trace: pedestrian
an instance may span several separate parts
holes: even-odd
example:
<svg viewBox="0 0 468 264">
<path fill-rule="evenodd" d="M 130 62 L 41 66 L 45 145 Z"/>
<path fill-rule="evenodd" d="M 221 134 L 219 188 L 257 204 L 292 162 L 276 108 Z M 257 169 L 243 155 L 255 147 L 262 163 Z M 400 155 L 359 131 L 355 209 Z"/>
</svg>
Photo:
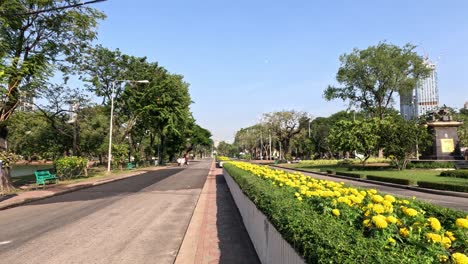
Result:
<svg viewBox="0 0 468 264">
<path fill-rule="evenodd" d="M 184 156 L 184 165 L 188 166 L 189 165 L 188 160 L 188 156 L 186 153 Z"/>
</svg>

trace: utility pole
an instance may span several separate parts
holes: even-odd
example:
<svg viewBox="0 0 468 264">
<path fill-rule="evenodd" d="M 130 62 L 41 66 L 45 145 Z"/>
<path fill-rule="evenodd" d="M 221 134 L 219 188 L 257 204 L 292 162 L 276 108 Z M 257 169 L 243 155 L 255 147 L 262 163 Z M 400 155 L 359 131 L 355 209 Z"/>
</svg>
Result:
<svg viewBox="0 0 468 264">
<path fill-rule="evenodd" d="M 271 133 L 269 130 L 269 160 L 271 160 L 272 150 Z"/>
<path fill-rule="evenodd" d="M 260 138 L 261 142 L 261 146 L 260 157 L 262 161 L 263 159 L 263 142 L 262 133 L 261 131 Z"/>
</svg>

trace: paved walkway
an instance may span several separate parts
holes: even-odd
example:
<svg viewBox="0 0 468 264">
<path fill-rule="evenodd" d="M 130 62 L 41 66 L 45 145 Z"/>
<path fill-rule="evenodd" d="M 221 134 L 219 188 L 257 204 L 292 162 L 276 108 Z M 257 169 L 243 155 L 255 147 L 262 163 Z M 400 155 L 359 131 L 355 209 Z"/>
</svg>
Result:
<svg viewBox="0 0 468 264">
<path fill-rule="evenodd" d="M 253 264 L 260 263 L 257 256 L 233 199 L 230 193 L 221 170 L 214 167 L 214 162 L 213 164 L 201 194 L 196 208 L 177 258 L 175 264 L 186 264 L 190 263 L 201 264 L 224 263 L 222 264 L 233 263 Z"/>
</svg>

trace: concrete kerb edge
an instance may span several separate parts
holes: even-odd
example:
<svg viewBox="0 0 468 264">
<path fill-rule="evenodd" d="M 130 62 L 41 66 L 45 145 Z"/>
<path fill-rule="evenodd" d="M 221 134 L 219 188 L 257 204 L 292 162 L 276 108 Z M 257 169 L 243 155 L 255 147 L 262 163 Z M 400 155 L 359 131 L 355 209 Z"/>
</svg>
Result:
<svg viewBox="0 0 468 264">
<path fill-rule="evenodd" d="M 58 192 L 46 195 L 40 197 L 36 197 L 22 200 L 15 203 L 10 204 L 2 206 L 0 206 L 0 211 L 12 208 L 33 202 L 45 199 L 52 197 L 61 195 L 80 190 L 90 188 L 96 186 L 102 185 L 108 183 L 114 182 L 126 179 L 144 173 L 143 171 L 139 171 L 137 172 L 139 173 L 130 175 L 112 179 L 101 181 L 97 181 L 93 183 L 87 184 L 79 185 L 75 187 L 71 187 L 62 191 L 58 191 Z M 164 169 L 166 168 L 161 168 Z"/>
<path fill-rule="evenodd" d="M 297 171 L 331 177 L 335 178 L 339 178 L 359 182 L 363 182 L 392 187 L 417 191 L 434 194 L 444 195 L 457 197 L 468 198 L 468 193 L 455 192 L 424 188 L 415 186 L 402 185 L 398 184 L 383 182 L 364 179 L 359 179 L 351 177 L 340 175 L 331 174 L 319 172 L 314 172 L 301 169 L 286 168 L 278 165 L 268 165 L 268 166 L 277 168 L 285 170 Z"/>
<path fill-rule="evenodd" d="M 186 239 L 187 233 L 189 229 L 191 223 L 193 219 L 195 212 L 196 211 L 198 206 L 199 206 L 200 198 L 202 195 L 204 189 L 208 181 L 208 176 L 210 175 L 212 166 L 214 161 L 213 161 L 204 184 L 203 185 L 197 198 L 197 201 L 193 211 L 190 217 L 190 219 L 186 228 L 184 234 L 182 241 L 182 242 L 178 248 L 176 253 L 176 257 L 174 259 L 173 264 L 177 262 L 179 255 L 181 249 Z M 215 168 L 216 170 L 216 165 Z"/>
</svg>

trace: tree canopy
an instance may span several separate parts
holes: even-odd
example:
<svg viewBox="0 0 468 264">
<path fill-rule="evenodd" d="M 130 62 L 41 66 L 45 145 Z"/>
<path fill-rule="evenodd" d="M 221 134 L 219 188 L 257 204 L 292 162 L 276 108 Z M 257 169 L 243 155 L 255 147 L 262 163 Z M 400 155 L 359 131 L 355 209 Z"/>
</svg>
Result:
<svg viewBox="0 0 468 264">
<path fill-rule="evenodd" d="M 370 113 L 372 117 L 384 118 L 386 111 L 392 104 L 394 95 L 398 93 L 405 93 L 415 88 L 419 79 L 428 75 L 430 70 L 425 63 L 422 57 L 415 52 L 416 45 L 407 44 L 402 47 L 382 42 L 375 46 L 371 46 L 363 50 L 355 49 L 349 54 L 345 54 L 340 56 L 341 65 L 337 72 L 336 79 L 341 87 L 328 86 L 324 93 L 325 100 L 342 99 L 357 107 Z"/>
</svg>

